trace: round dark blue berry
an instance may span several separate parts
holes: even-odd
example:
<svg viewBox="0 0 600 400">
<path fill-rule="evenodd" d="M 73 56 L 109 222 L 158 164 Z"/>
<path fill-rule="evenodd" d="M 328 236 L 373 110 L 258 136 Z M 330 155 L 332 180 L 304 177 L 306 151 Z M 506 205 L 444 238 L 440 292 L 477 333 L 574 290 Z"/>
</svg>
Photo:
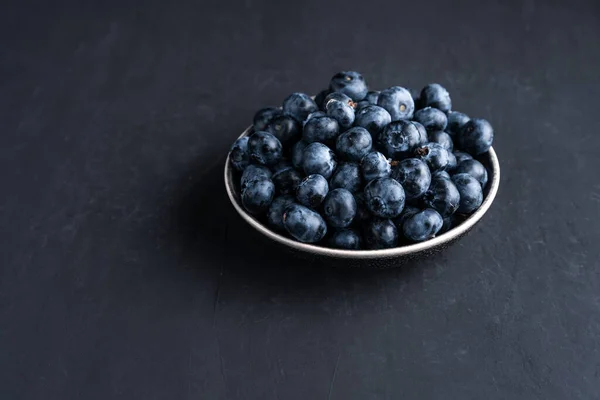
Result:
<svg viewBox="0 0 600 400">
<path fill-rule="evenodd" d="M 287 115 L 281 115 L 273 118 L 268 124 L 264 130 L 272 134 L 285 146 L 300 139 L 301 131 L 300 125 L 296 119 Z"/>
<path fill-rule="evenodd" d="M 326 116 L 322 117 L 312 118 L 305 124 L 303 132 L 303 140 L 308 143 L 317 142 L 332 142 L 338 136 L 340 129 L 338 122 L 334 119 Z"/>
<path fill-rule="evenodd" d="M 466 173 L 470 175 L 478 181 L 479 181 L 483 189 L 486 185 L 488 180 L 488 176 L 486 168 L 478 161 L 473 159 L 468 159 L 462 161 L 457 167 L 454 171 L 455 174 Z"/>
<path fill-rule="evenodd" d="M 303 154 L 302 167 L 306 175 L 319 174 L 328 179 L 330 178 L 337 165 L 337 161 L 334 153 L 330 148 L 323 144 L 315 141 L 314 143 L 308 144 L 304 150 Z"/>
<path fill-rule="evenodd" d="M 307 143 L 301 140 L 296 143 L 292 146 L 291 156 L 291 160 L 294 167 L 298 169 L 302 169 L 302 165 L 303 155 L 304 150 L 307 145 Z"/>
<path fill-rule="evenodd" d="M 330 189 L 344 188 L 353 193 L 360 191 L 362 188 L 362 178 L 360 168 L 357 163 L 340 163 L 334 172 L 330 180 Z"/>
<path fill-rule="evenodd" d="M 243 171 L 247 167 L 249 163 L 248 146 L 248 137 L 246 136 L 236 140 L 232 146 L 230 150 L 230 163 L 235 169 L 239 171 Z"/>
<path fill-rule="evenodd" d="M 345 189 L 339 188 L 330 191 L 323 202 L 323 215 L 329 225 L 336 228 L 343 228 L 348 226 L 352 223 L 357 211 L 357 205 L 354 197 L 351 192 Z"/>
<path fill-rule="evenodd" d="M 446 179 L 451 179 L 451 177 L 449 173 L 447 171 L 443 170 L 438 170 L 432 174 L 432 179 L 439 179 L 437 178 Z"/>
<path fill-rule="evenodd" d="M 440 214 L 436 211 L 432 209 L 426 209 L 414 214 L 405 220 L 402 226 L 402 230 L 405 237 L 410 240 L 416 242 L 421 242 L 433 238 L 441 229 L 443 225 L 443 220 Z"/>
<path fill-rule="evenodd" d="M 397 160 L 411 156 L 416 148 L 423 144 L 421 134 L 416 125 L 409 121 L 402 120 L 393 122 L 386 126 L 379 136 L 379 144 L 380 142 L 382 152 L 388 157 L 394 160 Z"/>
<path fill-rule="evenodd" d="M 331 99 L 326 104 L 326 111 L 328 116 L 336 120 L 339 124 L 342 129 L 346 129 L 350 128 L 353 124 L 355 119 L 355 111 L 354 107 L 346 102 Z M 354 106 L 356 104 L 351 102 Z"/>
<path fill-rule="evenodd" d="M 369 91 L 365 97 L 365 99 L 364 100 L 369 102 L 369 103 L 373 105 L 377 105 L 379 94 L 381 92 L 377 91 Z"/>
<path fill-rule="evenodd" d="M 259 165 L 249 164 L 244 170 L 242 174 L 240 182 L 240 186 L 242 191 L 245 189 L 249 182 L 256 180 L 266 179 L 270 179 L 272 177 L 272 173 L 270 169 L 264 166 Z"/>
<path fill-rule="evenodd" d="M 436 108 L 446 113 L 450 111 L 452 107 L 452 104 L 450 96 L 448 92 L 445 88 L 440 85 L 436 83 L 433 83 L 428 85 L 423 88 L 420 95 L 422 107 L 431 107 Z"/>
<path fill-rule="evenodd" d="M 377 137 L 382 130 L 391 122 L 391 116 L 384 108 L 374 105 L 369 105 L 358 110 L 356 114 L 355 125 L 362 127 L 369 131 L 373 136 Z"/>
<path fill-rule="evenodd" d="M 390 219 L 372 218 L 367 224 L 364 231 L 364 237 L 368 248 L 373 249 L 383 249 L 396 247 L 398 244 L 398 231 L 394 223 Z"/>
<path fill-rule="evenodd" d="M 315 209 L 320 205 L 326 196 L 329 190 L 329 185 L 326 179 L 322 175 L 314 174 L 308 176 L 302 180 L 298 186 L 296 193 L 296 197 L 299 203 L 305 206 Z"/>
<path fill-rule="evenodd" d="M 278 193 L 283 195 L 287 194 L 291 194 L 295 193 L 298 186 L 302 179 L 302 175 L 290 164 L 289 167 L 282 169 L 278 171 L 273 174 L 272 179 L 273 183 L 274 183 Z"/>
<path fill-rule="evenodd" d="M 303 128 L 305 126 L 307 122 L 313 118 L 324 117 L 328 116 L 327 115 L 324 111 L 319 110 L 308 115 L 308 117 L 304 120 L 303 124 Z"/>
<path fill-rule="evenodd" d="M 447 118 L 445 113 L 440 110 L 436 108 L 428 107 L 419 110 L 414 113 L 414 120 L 420 123 L 425 127 L 427 131 L 442 131 L 446 128 L 447 122 Z"/>
<path fill-rule="evenodd" d="M 460 202 L 460 195 L 455 185 L 451 180 L 443 178 L 436 177 L 433 178 L 429 188 L 423 196 L 423 204 L 427 207 L 435 209 L 443 217 L 451 216 L 458 209 Z"/>
<path fill-rule="evenodd" d="M 473 158 L 470 154 L 460 151 L 457 150 L 452 153 L 455 155 L 457 161 L 457 165 L 460 165 L 463 161 L 471 159 L 473 159 Z"/>
<path fill-rule="evenodd" d="M 339 157 L 345 160 L 359 162 L 367 154 L 372 150 L 372 138 L 369 132 L 365 129 L 361 127 L 355 127 L 348 130 L 337 137 L 336 146 L 337 153 Z"/>
<path fill-rule="evenodd" d="M 400 183 L 404 189 L 407 201 L 419 198 L 427 191 L 431 182 L 431 173 L 426 163 L 421 160 L 414 158 L 409 158 L 399 162 L 397 166 L 392 171 L 391 177 Z"/>
<path fill-rule="evenodd" d="M 274 117 L 282 115 L 282 111 L 280 108 L 270 107 L 260 109 L 254 116 L 253 121 L 254 131 L 263 131 L 269 123 Z"/>
<path fill-rule="evenodd" d="M 492 145 L 494 136 L 493 129 L 489 122 L 483 119 L 472 119 L 465 124 L 457 135 L 457 144 L 460 149 L 474 156 L 487 152 Z"/>
<path fill-rule="evenodd" d="M 391 168 L 390 164 L 386 158 L 382 153 L 374 151 L 364 156 L 360 164 L 364 181 L 368 183 L 372 180 L 378 178 L 388 177 L 391 172 Z"/>
<path fill-rule="evenodd" d="M 277 196 L 272 202 L 267 213 L 267 219 L 270 226 L 276 230 L 281 231 L 285 231 L 283 224 L 283 214 L 286 208 L 291 205 L 295 203 L 295 198 L 290 195 Z"/>
<path fill-rule="evenodd" d="M 451 177 L 460 195 L 460 203 L 457 212 L 463 214 L 471 214 L 480 207 L 483 201 L 483 197 L 482 188 L 480 182 L 467 173 L 460 173 Z"/>
<path fill-rule="evenodd" d="M 283 114 L 289 115 L 293 117 L 300 122 L 305 120 L 309 114 L 318 110 L 317 106 L 313 99 L 309 96 L 303 93 L 291 93 L 283 102 Z"/>
<path fill-rule="evenodd" d="M 417 207 L 411 206 L 406 206 L 402 212 L 399 216 L 393 219 L 393 221 L 400 231 L 402 228 L 402 226 L 406 219 L 415 214 L 421 211 L 421 209 Z"/>
<path fill-rule="evenodd" d="M 453 148 L 453 141 L 449 134 L 443 131 L 433 131 L 428 134 L 429 143 L 430 142 L 439 143 L 443 147 L 449 151 L 452 152 Z"/>
<path fill-rule="evenodd" d="M 466 114 L 460 112 L 454 111 L 450 111 L 447 115 L 448 121 L 446 131 L 450 133 L 450 135 L 454 137 L 470 119 Z"/>
<path fill-rule="evenodd" d="M 450 161 L 450 152 L 438 143 L 428 143 L 420 147 L 415 150 L 415 155 L 428 164 L 430 171 L 444 170 L 447 168 Z"/>
<path fill-rule="evenodd" d="M 362 241 L 360 235 L 355 230 L 351 229 L 340 229 L 333 233 L 329 241 L 330 246 L 336 248 L 352 250 L 357 250 L 361 249 L 362 245 Z"/>
<path fill-rule="evenodd" d="M 283 215 L 283 224 L 288 233 L 298 241 L 308 243 L 316 243 L 323 239 L 327 232 L 327 226 L 320 214 L 304 206 L 296 204 L 294 204 L 286 208 Z"/>
<path fill-rule="evenodd" d="M 271 166 L 277 164 L 282 158 L 283 151 L 281 142 L 273 135 L 267 132 L 262 131 L 258 131 L 249 136 L 248 145 L 248 152 L 251 161 L 259 164 Z"/>
<path fill-rule="evenodd" d="M 369 210 L 376 216 L 384 218 L 393 218 L 399 216 L 404 208 L 405 200 L 405 193 L 402 185 L 392 178 L 378 178 L 367 184 L 364 190 L 365 202 Z"/>
<path fill-rule="evenodd" d="M 343 93 L 349 96 L 354 101 L 359 101 L 364 99 L 368 91 L 367 85 L 362 75 L 354 71 L 343 71 L 334 75 L 331 80 L 329 89 L 334 92 L 335 91 Z"/>
<path fill-rule="evenodd" d="M 378 99 L 377 105 L 387 110 L 391 117 L 392 121 L 395 121 L 407 119 L 412 119 L 415 107 L 413 98 L 408 90 L 402 87 L 394 86 L 380 92 Z"/>
<path fill-rule="evenodd" d="M 241 196 L 243 206 L 250 214 L 261 214 L 268 210 L 275 195 L 275 186 L 271 180 L 267 179 L 258 179 L 249 181 L 243 190 Z"/>
</svg>

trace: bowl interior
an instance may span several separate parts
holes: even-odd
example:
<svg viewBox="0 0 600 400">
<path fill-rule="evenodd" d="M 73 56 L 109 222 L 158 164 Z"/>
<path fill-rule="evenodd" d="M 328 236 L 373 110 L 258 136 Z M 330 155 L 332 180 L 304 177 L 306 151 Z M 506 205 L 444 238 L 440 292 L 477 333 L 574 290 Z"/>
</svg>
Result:
<svg viewBox="0 0 600 400">
<path fill-rule="evenodd" d="M 295 250 L 328 257 L 352 259 L 375 259 L 405 256 L 413 256 L 421 252 L 427 252 L 447 244 L 463 235 L 477 223 L 489 209 L 497 193 L 500 180 L 500 168 L 495 149 L 491 148 L 488 152 L 477 158 L 488 170 L 489 177 L 487 186 L 484 190 L 484 200 L 481 207 L 459 225 L 436 237 L 427 241 L 395 248 L 376 250 L 347 250 L 325 247 L 313 244 L 302 243 L 271 230 L 268 226 L 245 211 L 242 205 L 238 186 L 239 175 L 231 166 L 228 155 L 225 165 L 224 173 L 225 185 L 230 201 L 241 217 L 255 229 L 270 239 Z M 239 137 L 247 136 L 252 131 L 250 126 Z"/>
</svg>

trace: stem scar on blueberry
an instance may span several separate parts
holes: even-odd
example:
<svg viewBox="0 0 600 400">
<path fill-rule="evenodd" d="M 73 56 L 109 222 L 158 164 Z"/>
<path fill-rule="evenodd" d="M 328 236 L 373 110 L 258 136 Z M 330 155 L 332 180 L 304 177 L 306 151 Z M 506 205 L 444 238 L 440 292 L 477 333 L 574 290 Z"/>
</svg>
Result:
<svg viewBox="0 0 600 400">
<path fill-rule="evenodd" d="M 401 112 L 405 111 L 407 107 L 406 106 L 405 104 L 400 104 L 399 109 Z"/>
<path fill-rule="evenodd" d="M 346 75 L 345 78 L 346 81 L 351 81 L 352 79 L 352 77 L 348 75 Z"/>
<path fill-rule="evenodd" d="M 391 161 L 387 161 L 389 162 L 390 166 L 394 167 L 398 165 L 399 165 L 400 161 L 394 160 L 389 160 Z"/>
<path fill-rule="evenodd" d="M 352 107 L 352 108 L 356 108 L 357 107 L 357 103 L 351 100 L 349 100 L 348 103 L 348 105 Z"/>
<path fill-rule="evenodd" d="M 420 147 L 415 150 L 415 155 L 420 156 L 424 156 L 428 155 L 429 151 L 429 148 L 425 147 Z"/>
</svg>

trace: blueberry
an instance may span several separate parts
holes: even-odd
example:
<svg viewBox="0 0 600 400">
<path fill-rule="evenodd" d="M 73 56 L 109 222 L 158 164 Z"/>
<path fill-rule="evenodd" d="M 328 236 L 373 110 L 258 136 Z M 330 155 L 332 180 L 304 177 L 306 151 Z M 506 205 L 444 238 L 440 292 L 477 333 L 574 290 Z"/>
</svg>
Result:
<svg viewBox="0 0 600 400">
<path fill-rule="evenodd" d="M 470 175 L 478 181 L 479 181 L 483 189 L 486 185 L 488 180 L 488 176 L 486 168 L 478 161 L 473 159 L 468 159 L 461 162 L 454 171 L 455 174 L 466 173 Z"/>
<path fill-rule="evenodd" d="M 272 173 L 270 169 L 264 166 L 259 165 L 249 164 L 244 170 L 241 177 L 241 182 L 240 186 L 242 191 L 245 189 L 249 182 L 256 180 L 265 179 L 269 179 L 272 177 Z"/>
<path fill-rule="evenodd" d="M 290 116 L 285 115 L 281 115 L 273 118 L 268 124 L 265 129 L 265 131 L 270 133 L 276 137 L 283 145 L 287 145 L 300 139 L 301 130 L 300 125 L 296 119 Z"/>
<path fill-rule="evenodd" d="M 286 208 L 291 205 L 295 203 L 295 198 L 290 195 L 277 196 L 274 200 L 273 200 L 267 213 L 267 219 L 270 226 L 276 230 L 281 231 L 285 231 L 283 224 L 283 214 Z"/>
<path fill-rule="evenodd" d="M 411 119 L 413 116 L 415 105 L 412 97 L 410 93 L 407 89 L 397 86 L 393 86 L 380 92 L 378 99 L 377 105 L 387 110 L 391 117 L 392 121 L 396 121 L 406 119 Z"/>
<path fill-rule="evenodd" d="M 327 227 L 325 222 L 321 216 L 316 212 L 304 206 L 296 204 L 294 204 L 286 208 L 283 215 L 283 224 L 288 233 L 300 242 L 311 243 L 319 242 L 327 234 Z"/>
<path fill-rule="evenodd" d="M 405 201 L 405 193 L 402 185 L 392 178 L 378 178 L 368 183 L 364 190 L 365 202 L 369 210 L 376 216 L 384 218 L 393 218 L 399 216 L 404 207 Z"/>
<path fill-rule="evenodd" d="M 441 145 L 438 143 L 428 143 L 420 147 L 415 150 L 415 155 L 427 163 L 431 171 L 444 170 L 446 169 L 450 160 L 449 152 Z"/>
<path fill-rule="evenodd" d="M 248 149 L 250 160 L 259 164 L 267 165 L 269 166 L 274 165 L 281 160 L 283 151 L 281 142 L 273 135 L 267 132 L 262 131 L 258 131 L 249 136 L 248 145 Z"/>
<path fill-rule="evenodd" d="M 449 134 L 443 131 L 433 131 L 428 134 L 428 138 L 429 142 L 433 142 L 438 143 L 443 147 L 449 151 L 451 152 L 453 149 L 453 143 L 452 139 Z"/>
<path fill-rule="evenodd" d="M 392 177 L 400 183 L 404 189 L 407 200 L 412 200 L 421 197 L 427 190 L 431 182 L 431 173 L 426 163 L 416 158 L 409 158 L 399 162 L 399 163 L 392 171 Z"/>
<path fill-rule="evenodd" d="M 470 154 L 460 151 L 457 150 L 453 152 L 457 160 L 457 164 L 460 165 L 463 161 L 471 159 L 473 159 L 473 158 Z"/>
<path fill-rule="evenodd" d="M 451 179 L 451 177 L 449 173 L 447 171 L 443 170 L 438 170 L 432 174 L 432 179 Z"/>
<path fill-rule="evenodd" d="M 421 209 L 417 207 L 411 206 L 406 206 L 402 212 L 399 216 L 393 219 L 393 221 L 397 227 L 401 230 L 402 226 L 407 218 L 408 218 L 417 213 L 421 211 Z"/>
<path fill-rule="evenodd" d="M 363 192 L 359 192 L 354 194 L 357 205 L 357 212 L 355 217 L 355 221 L 359 222 L 363 222 L 371 218 L 371 214 L 366 205 Z"/>
<path fill-rule="evenodd" d="M 450 96 L 447 90 L 443 87 L 437 83 L 433 83 L 428 85 L 423 88 L 420 95 L 422 106 L 425 107 L 429 106 L 440 110 L 446 113 L 450 111 L 452 106 Z"/>
<path fill-rule="evenodd" d="M 368 131 L 361 127 L 355 127 L 348 130 L 337 137 L 336 146 L 337 153 L 340 158 L 350 161 L 358 162 L 367 154 L 372 150 L 372 138 Z"/>
<path fill-rule="evenodd" d="M 283 113 L 291 116 L 295 118 L 298 122 L 304 121 L 309 114 L 318 110 L 317 106 L 313 99 L 309 96 L 303 93 L 291 93 L 283 102 Z"/>
<path fill-rule="evenodd" d="M 249 163 L 248 146 L 248 137 L 246 136 L 236 140 L 232 146 L 230 150 L 230 163 L 235 169 L 239 171 L 243 171 L 247 167 Z"/>
<path fill-rule="evenodd" d="M 303 152 L 305 148 L 307 145 L 307 143 L 301 140 L 296 143 L 292 146 L 291 155 L 291 160 L 294 167 L 298 169 L 302 169 Z"/>
<path fill-rule="evenodd" d="M 377 137 L 382 130 L 391 122 L 391 116 L 384 108 L 374 105 L 369 105 L 359 110 L 356 113 L 355 125 L 365 128 L 373 135 Z"/>
<path fill-rule="evenodd" d="M 314 142 L 307 145 L 303 153 L 302 167 L 306 175 L 315 174 L 319 174 L 328 179 L 330 178 L 337 165 L 336 157 L 334 153 L 330 148 L 323 144 L 318 142 Z"/>
<path fill-rule="evenodd" d="M 379 94 L 381 92 L 377 91 L 368 91 L 366 95 L 364 100 L 368 102 L 373 105 L 377 105 Z"/>
<path fill-rule="evenodd" d="M 331 142 L 338 136 L 340 129 L 338 122 L 334 119 L 326 116 L 324 117 L 311 118 L 304 127 L 303 136 L 303 140 L 308 143 L 317 142 Z"/>
<path fill-rule="evenodd" d="M 402 226 L 402 230 L 405 237 L 411 241 L 420 242 L 433 238 L 439 232 L 443 225 L 443 220 L 440 214 L 436 211 L 432 209 L 425 209 L 407 218 Z"/>
<path fill-rule="evenodd" d="M 302 175 L 290 164 L 289 167 L 282 169 L 278 171 L 273 174 L 272 179 L 273 183 L 274 183 L 278 193 L 283 195 L 296 193 L 295 192 L 298 186 L 302 179 Z"/>
<path fill-rule="evenodd" d="M 362 246 L 362 241 L 360 236 L 355 230 L 351 229 L 342 229 L 336 231 L 331 237 L 329 241 L 331 247 L 343 249 L 355 250 L 359 250 Z"/>
<path fill-rule="evenodd" d="M 331 91 L 335 91 L 343 93 L 349 96 L 354 101 L 360 101 L 366 97 L 368 90 L 366 83 L 362 75 L 357 72 L 351 71 L 344 71 L 336 74 L 332 77 L 329 88 Z"/>
<path fill-rule="evenodd" d="M 242 204 L 247 211 L 252 214 L 259 214 L 268 210 L 275 195 L 275 186 L 271 180 L 262 178 L 264 179 L 256 179 L 248 182 L 241 194 Z"/>
<path fill-rule="evenodd" d="M 374 218 L 366 225 L 364 233 L 365 241 L 369 249 L 382 249 L 396 247 L 398 244 L 398 231 L 394 223 L 389 219 Z"/>
<path fill-rule="evenodd" d="M 313 118 L 324 117 L 328 116 L 327 115 L 324 111 L 319 110 L 308 115 L 306 119 L 305 119 L 303 123 L 303 127 L 305 126 L 307 122 Z"/>
<path fill-rule="evenodd" d="M 494 135 L 493 129 L 489 122 L 483 119 L 472 119 L 465 124 L 457 135 L 457 144 L 459 148 L 474 156 L 487 152 L 491 146 L 493 141 Z"/>
<path fill-rule="evenodd" d="M 451 180 L 437 177 L 433 178 L 429 188 L 423 196 L 423 202 L 426 207 L 435 209 L 443 218 L 451 215 L 458 209 L 460 202 L 460 195 L 455 185 Z"/>
<path fill-rule="evenodd" d="M 269 123 L 274 117 L 282 115 L 282 111 L 280 108 L 270 107 L 260 109 L 254 116 L 253 121 L 254 131 L 263 131 Z"/>
<path fill-rule="evenodd" d="M 466 114 L 459 112 L 454 111 L 450 111 L 447 116 L 448 121 L 446 130 L 450 135 L 454 137 L 470 119 Z"/>
<path fill-rule="evenodd" d="M 327 96 L 330 92 L 329 89 L 325 89 L 323 90 L 322 90 L 316 95 L 314 100 L 316 104 L 320 110 L 324 110 L 324 101 Z"/>
<path fill-rule="evenodd" d="M 386 126 L 379 136 L 379 140 L 382 151 L 386 156 L 394 160 L 405 158 L 411 155 L 418 146 L 423 144 L 421 135 L 416 125 L 408 121 L 401 120 L 393 122 Z"/>
<path fill-rule="evenodd" d="M 354 196 L 346 189 L 339 188 L 330 191 L 323 202 L 323 213 L 324 217 L 330 226 L 337 228 L 343 228 L 348 226 L 352 223 L 357 211 L 357 205 Z"/>
<path fill-rule="evenodd" d="M 330 189 L 344 188 L 353 193 L 357 192 L 362 189 L 362 178 L 359 166 L 355 163 L 340 163 L 334 172 L 330 180 Z"/>
<path fill-rule="evenodd" d="M 355 110 L 354 108 L 356 104 L 350 100 L 352 106 L 346 102 L 332 99 L 326 103 L 326 111 L 328 116 L 335 119 L 339 124 L 342 129 L 346 129 L 350 128 L 353 124 L 355 119 Z"/>
<path fill-rule="evenodd" d="M 337 92 L 333 91 L 335 92 L 331 92 L 325 97 L 324 101 L 324 105 L 323 107 L 326 112 L 327 106 L 327 105 L 331 103 L 333 99 L 333 101 L 337 101 L 342 102 L 348 105 L 353 108 L 356 108 L 357 103 L 352 100 L 349 96 L 341 92 Z"/>
<path fill-rule="evenodd" d="M 460 173 L 453 176 L 452 179 L 460 195 L 460 205 L 456 212 L 463 214 L 470 214 L 479 208 L 482 204 L 483 198 L 482 188 L 480 182 L 467 173 Z"/>
<path fill-rule="evenodd" d="M 385 156 L 381 153 L 374 151 L 363 157 L 360 164 L 364 181 L 368 183 L 372 180 L 378 178 L 388 177 L 391 172 L 391 167 L 388 161 Z"/>
<path fill-rule="evenodd" d="M 445 113 L 440 110 L 436 108 L 428 107 L 419 110 L 414 113 L 414 120 L 420 123 L 425 127 L 427 131 L 432 131 L 445 130 L 447 123 L 447 118 Z"/>
<path fill-rule="evenodd" d="M 298 202 L 305 206 L 315 209 L 320 205 L 326 196 L 329 190 L 329 185 L 326 179 L 322 175 L 314 174 L 308 176 L 302 180 L 297 189 L 296 196 Z"/>
</svg>

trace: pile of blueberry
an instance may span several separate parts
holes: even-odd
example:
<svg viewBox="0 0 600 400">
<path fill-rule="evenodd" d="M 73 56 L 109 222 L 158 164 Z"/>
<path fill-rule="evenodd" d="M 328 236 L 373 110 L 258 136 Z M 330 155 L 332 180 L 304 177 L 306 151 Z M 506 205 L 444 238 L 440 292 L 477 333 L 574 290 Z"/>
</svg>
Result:
<svg viewBox="0 0 600 400">
<path fill-rule="evenodd" d="M 486 120 L 474 118 L 453 110 L 448 91 L 439 84 L 428 84 L 420 93 L 396 86 L 380 91 L 369 91 L 363 76 L 356 72 L 348 71 L 334 74 L 328 88 L 320 92 L 314 99 L 304 93 L 293 93 L 284 100 L 281 108 L 271 107 L 264 108 L 256 112 L 250 134 L 237 140 L 230 150 L 230 163 L 240 174 L 241 203 L 249 213 L 264 220 L 272 229 L 306 243 L 317 243 L 343 249 L 379 249 L 428 240 L 458 224 L 481 206 L 488 175 L 486 168 L 474 158 L 488 151 L 493 142 L 493 129 Z"/>
</svg>

